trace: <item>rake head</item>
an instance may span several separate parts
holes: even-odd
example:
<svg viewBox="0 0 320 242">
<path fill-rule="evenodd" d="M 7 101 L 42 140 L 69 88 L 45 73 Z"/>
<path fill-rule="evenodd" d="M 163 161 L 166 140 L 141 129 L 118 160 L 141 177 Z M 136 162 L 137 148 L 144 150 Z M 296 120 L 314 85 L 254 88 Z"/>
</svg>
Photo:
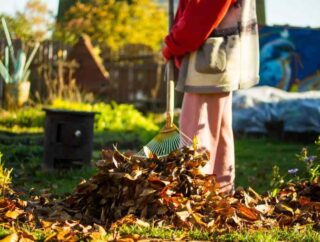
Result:
<svg viewBox="0 0 320 242">
<path fill-rule="evenodd" d="M 159 134 L 157 135 L 146 145 L 134 156 L 142 158 L 146 158 L 148 157 L 148 153 L 150 152 L 158 157 L 162 157 L 166 156 L 172 152 L 173 151 L 178 149 L 182 147 L 192 145 L 193 141 L 179 130 L 178 127 L 173 124 L 169 127 L 166 126 L 160 130 Z"/>
</svg>

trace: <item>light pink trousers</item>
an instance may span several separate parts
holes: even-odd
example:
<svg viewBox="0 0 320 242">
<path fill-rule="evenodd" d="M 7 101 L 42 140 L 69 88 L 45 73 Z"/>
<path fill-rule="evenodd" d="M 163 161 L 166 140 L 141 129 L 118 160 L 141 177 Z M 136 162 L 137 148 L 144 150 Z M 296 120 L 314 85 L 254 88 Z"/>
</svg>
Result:
<svg viewBox="0 0 320 242">
<path fill-rule="evenodd" d="M 187 93 L 184 94 L 182 109 L 180 117 L 180 130 L 189 137 L 192 138 L 196 136 L 200 146 L 208 149 L 210 153 L 210 160 L 202 170 L 207 174 L 215 174 L 220 186 L 222 192 L 231 193 L 234 189 L 235 167 L 235 163 L 234 142 L 232 126 L 232 92 L 226 93 L 203 94 Z"/>
</svg>

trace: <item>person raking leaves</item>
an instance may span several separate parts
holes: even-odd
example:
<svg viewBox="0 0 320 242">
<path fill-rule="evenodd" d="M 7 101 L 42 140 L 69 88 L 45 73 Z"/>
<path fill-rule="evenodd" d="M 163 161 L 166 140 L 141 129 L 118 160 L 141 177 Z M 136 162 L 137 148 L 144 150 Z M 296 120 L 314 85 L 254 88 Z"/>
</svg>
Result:
<svg viewBox="0 0 320 242">
<path fill-rule="evenodd" d="M 234 141 L 232 126 L 232 91 L 251 87 L 259 83 L 259 54 L 258 31 L 255 0 L 180 0 L 173 25 L 169 34 L 164 40 L 165 44 L 162 50 L 163 56 L 167 61 L 173 59 L 179 71 L 179 76 L 176 86 L 176 90 L 184 93 L 182 108 L 180 118 L 180 130 L 189 137 L 197 136 L 198 144 L 209 150 L 211 158 L 203 170 L 206 174 L 215 174 L 222 191 L 229 193 L 234 192 L 235 164 Z"/>
</svg>

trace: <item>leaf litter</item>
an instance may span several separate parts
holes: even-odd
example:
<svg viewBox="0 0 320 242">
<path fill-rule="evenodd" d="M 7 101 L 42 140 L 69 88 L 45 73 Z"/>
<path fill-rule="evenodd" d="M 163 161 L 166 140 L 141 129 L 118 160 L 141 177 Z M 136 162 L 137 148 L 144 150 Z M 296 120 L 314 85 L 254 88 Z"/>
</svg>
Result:
<svg viewBox="0 0 320 242">
<path fill-rule="evenodd" d="M 114 231 L 113 239 L 118 238 L 117 230 L 124 225 L 135 225 L 143 227 L 155 226 L 188 230 L 197 229 L 208 232 L 216 232 L 221 233 L 238 230 L 255 230 L 291 227 L 300 227 L 311 224 L 319 228 L 320 214 L 320 177 L 312 183 L 306 181 L 298 183 L 291 183 L 279 190 L 277 196 L 260 195 L 251 188 L 246 189 L 238 188 L 232 196 L 219 192 L 219 185 L 215 180 L 215 176 L 203 174 L 200 169 L 209 161 L 209 155 L 206 150 L 193 147 L 185 147 L 173 152 L 167 157 L 160 158 L 150 153 L 146 159 L 141 159 L 115 150 L 102 150 L 102 160 L 95 163 L 99 171 L 87 181 L 83 180 L 68 197 L 60 200 L 54 200 L 45 195 L 32 197 L 29 201 L 23 201 L 13 192 L 0 199 L 0 225 L 13 231 L 6 237 L 7 241 L 35 241 L 34 235 L 19 227 L 18 230 L 16 224 L 27 224 L 30 228 L 42 230 L 45 237 L 43 241 L 100 241 L 106 241 L 107 231 Z M 139 236 L 130 236 L 131 241 L 139 241 Z"/>
</svg>

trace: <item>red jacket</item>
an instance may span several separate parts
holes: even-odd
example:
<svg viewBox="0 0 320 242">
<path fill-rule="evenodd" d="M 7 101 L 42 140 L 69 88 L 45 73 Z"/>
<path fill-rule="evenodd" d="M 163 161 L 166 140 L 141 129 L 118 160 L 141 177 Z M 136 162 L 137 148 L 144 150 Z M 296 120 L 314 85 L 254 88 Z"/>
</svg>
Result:
<svg viewBox="0 0 320 242">
<path fill-rule="evenodd" d="M 179 67 L 182 56 L 187 53 L 195 51 L 203 44 L 210 34 L 220 23 L 229 9 L 230 5 L 238 0 L 180 0 L 173 27 L 169 35 L 165 39 L 166 46 L 162 51 L 164 58 L 169 59 L 175 58 L 177 67 Z"/>
</svg>

